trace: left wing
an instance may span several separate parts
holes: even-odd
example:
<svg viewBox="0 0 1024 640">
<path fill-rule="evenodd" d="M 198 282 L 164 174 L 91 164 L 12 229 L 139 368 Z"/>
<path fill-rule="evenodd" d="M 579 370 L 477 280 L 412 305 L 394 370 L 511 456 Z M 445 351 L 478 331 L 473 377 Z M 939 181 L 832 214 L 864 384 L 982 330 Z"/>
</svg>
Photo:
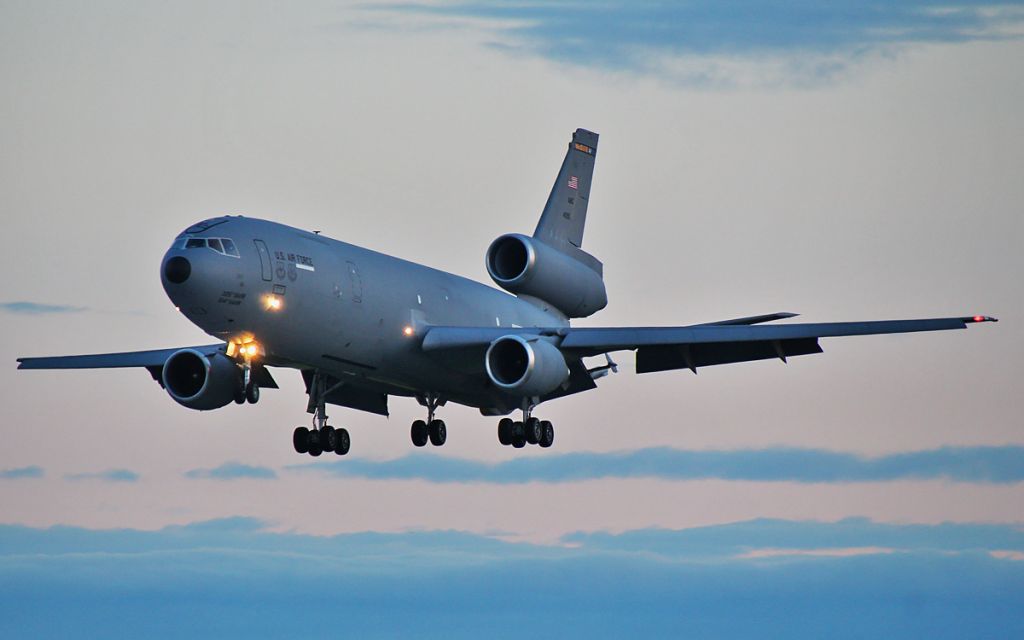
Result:
<svg viewBox="0 0 1024 640">
<path fill-rule="evenodd" d="M 706 324 L 676 327 L 574 328 L 569 327 L 512 329 L 493 327 L 432 327 L 426 332 L 422 345 L 424 351 L 486 347 L 494 339 L 511 333 L 560 337 L 559 348 L 567 355 L 582 357 L 623 350 L 637 350 L 636 371 L 641 373 L 686 368 L 696 371 L 698 367 L 728 363 L 794 356 L 822 352 L 817 339 L 824 337 L 882 334 L 961 329 L 972 323 L 998 321 L 990 316 L 975 316 L 906 320 L 763 325 L 759 323 L 790 316 L 793 314 L 772 314 Z"/>
</svg>

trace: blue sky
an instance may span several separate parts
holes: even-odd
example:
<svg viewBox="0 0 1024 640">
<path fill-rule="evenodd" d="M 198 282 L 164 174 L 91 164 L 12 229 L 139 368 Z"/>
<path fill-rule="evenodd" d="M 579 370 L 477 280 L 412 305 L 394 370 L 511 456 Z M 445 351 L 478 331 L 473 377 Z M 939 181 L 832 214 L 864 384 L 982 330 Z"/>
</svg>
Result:
<svg viewBox="0 0 1024 640">
<path fill-rule="evenodd" d="M 173 637 L 196 633 L 233 637 L 290 635 L 301 628 L 303 635 L 333 637 L 340 633 L 381 638 L 413 632 L 430 637 L 520 637 L 524 634 L 619 637 L 623 634 L 725 636 L 850 637 L 900 635 L 945 638 L 1013 636 L 1023 631 L 1024 577 L 1019 562 L 992 557 L 991 552 L 1024 551 L 1024 533 L 1017 527 L 968 525 L 898 526 L 851 520 L 828 524 L 779 521 L 754 521 L 687 531 L 658 530 L 565 536 L 571 546 L 513 543 L 452 531 L 393 534 L 366 533 L 324 537 L 267 532 L 257 520 L 229 519 L 147 532 L 124 530 L 91 531 L 65 527 L 40 531 L 13 526 L 0 527 L 0 629 L 5 636 L 62 637 L 89 627 L 128 636 Z M 752 559 L 744 555 L 765 545 L 782 547 L 793 543 L 804 549 L 873 549 L 858 555 L 776 555 Z M 61 616 L 46 615 L 58 603 Z"/>
<path fill-rule="evenodd" d="M 803 61 L 790 67 L 791 81 L 827 81 L 867 55 L 894 55 L 907 46 L 935 43 L 959 43 L 1017 37 L 1024 18 L 1021 2 L 958 2 L 938 3 L 926 0 L 893 3 L 850 0 L 826 3 L 786 0 L 752 2 L 747 0 L 678 2 L 613 0 L 600 2 L 448 2 L 436 4 L 400 3 L 378 7 L 384 13 L 427 16 L 437 19 L 440 26 L 454 26 L 467 19 L 479 19 L 488 24 L 497 38 L 490 44 L 511 53 L 542 56 L 561 63 L 672 77 L 673 73 L 660 64 L 659 58 L 697 57 L 723 55 L 754 59 L 764 56 L 800 56 Z M 698 81 L 702 75 L 695 73 L 680 79 Z"/>
<path fill-rule="evenodd" d="M 1023 203 L 1024 6 L 1016 2 L 345 3 L 120 2 L 0 4 L 0 202 L 8 245 L 0 255 L 0 388 L 0 637 L 139 636 L 430 636 L 1007 637 L 1024 634 L 1024 381 Z M 482 252 L 500 233 L 532 230 L 571 131 L 580 126 L 602 134 L 585 247 L 603 261 L 611 304 L 587 325 L 673 325 L 791 309 L 810 322 L 991 313 L 1002 322 L 943 334 L 823 340 L 821 356 L 636 377 L 628 352 L 596 392 L 546 403 L 541 414 L 559 428 L 553 449 L 498 447 L 494 420 L 450 403 L 442 409 L 450 438 L 442 450 L 413 450 L 407 429 L 423 410 L 411 399 L 392 399 L 390 418 L 331 408 L 331 421 L 350 430 L 354 449 L 345 459 L 298 457 L 290 448 L 291 429 L 309 423 L 301 378 L 283 369 L 258 404 L 197 413 L 180 407 L 143 371 L 17 372 L 15 357 L 162 348 L 210 341 L 175 312 L 158 283 L 159 258 L 176 234 L 197 220 L 229 212 L 269 218 L 485 281 Z"/>
</svg>

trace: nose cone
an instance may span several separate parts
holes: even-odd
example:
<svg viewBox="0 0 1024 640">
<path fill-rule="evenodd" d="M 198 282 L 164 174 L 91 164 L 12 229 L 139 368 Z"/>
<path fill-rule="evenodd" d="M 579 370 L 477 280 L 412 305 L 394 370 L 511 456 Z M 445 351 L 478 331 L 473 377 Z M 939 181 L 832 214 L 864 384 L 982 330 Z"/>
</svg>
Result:
<svg viewBox="0 0 1024 640">
<path fill-rule="evenodd" d="M 182 284 L 187 280 L 191 274 L 192 270 L 191 264 L 188 259 L 182 256 L 175 256 L 168 259 L 164 265 L 164 275 L 167 281 L 174 284 Z"/>
</svg>

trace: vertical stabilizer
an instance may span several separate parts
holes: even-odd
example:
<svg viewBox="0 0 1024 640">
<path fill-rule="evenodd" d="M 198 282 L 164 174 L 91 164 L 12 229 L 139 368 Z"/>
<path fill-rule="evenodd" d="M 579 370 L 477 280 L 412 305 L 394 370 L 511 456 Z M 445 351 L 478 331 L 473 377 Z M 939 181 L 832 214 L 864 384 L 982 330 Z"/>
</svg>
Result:
<svg viewBox="0 0 1024 640">
<path fill-rule="evenodd" d="M 578 251 L 582 246 L 585 223 L 599 135 L 583 129 L 576 129 L 558 175 L 533 236 L 548 245 L 575 257 L 583 252 Z"/>
</svg>

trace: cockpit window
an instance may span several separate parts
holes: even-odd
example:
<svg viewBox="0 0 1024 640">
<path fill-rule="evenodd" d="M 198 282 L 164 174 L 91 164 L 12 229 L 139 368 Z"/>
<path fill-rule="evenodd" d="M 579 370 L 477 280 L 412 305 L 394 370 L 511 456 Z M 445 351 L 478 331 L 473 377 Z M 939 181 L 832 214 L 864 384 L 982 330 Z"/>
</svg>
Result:
<svg viewBox="0 0 1024 640">
<path fill-rule="evenodd" d="M 172 249 L 197 249 L 208 248 L 220 254 L 232 257 L 239 258 L 240 256 L 235 244 L 231 239 L 225 238 L 209 238 L 179 237 L 172 245 Z"/>
</svg>

